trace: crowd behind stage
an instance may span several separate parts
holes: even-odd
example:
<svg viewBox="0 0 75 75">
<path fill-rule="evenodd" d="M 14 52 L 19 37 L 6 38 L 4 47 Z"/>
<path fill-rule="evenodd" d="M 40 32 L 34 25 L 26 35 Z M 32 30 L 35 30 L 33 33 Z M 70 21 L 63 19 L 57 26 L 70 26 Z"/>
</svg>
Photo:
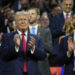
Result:
<svg viewBox="0 0 75 75">
<path fill-rule="evenodd" d="M 0 75 L 36 75 L 34 74 L 39 75 L 75 75 L 75 60 L 74 56 L 75 44 L 73 37 L 74 36 L 75 22 L 75 0 L 0 0 Z M 29 47 L 26 45 L 29 45 L 31 49 L 30 55 L 29 53 L 25 56 L 23 56 L 25 55 L 20 53 L 20 46 L 23 41 L 22 38 L 23 35 L 26 40 L 26 44 L 22 43 L 25 45 L 21 48 L 25 47 L 24 48 L 26 47 L 26 52 Z M 23 59 L 25 59 L 26 57 L 27 67 L 27 71 L 22 73 L 19 71 L 23 70 L 24 63 L 25 64 Z M 29 38 L 30 35 L 32 35 L 34 37 L 30 37 L 30 39 L 29 43 L 27 42 Z M 24 36 L 22 33 L 22 36 L 19 35 L 22 32 L 26 33 Z M 24 27 L 23 28 L 23 23 L 26 26 Z M 15 35 L 15 33 L 16 31 L 18 35 Z M 15 53 L 14 51 L 14 47 L 16 47 L 15 49 Z M 27 31 L 22 31 L 24 29 Z M 31 34 L 29 35 L 25 35 L 27 34 Z M 31 66 L 33 67 L 29 67 L 29 65 Z M 28 28 L 25 27 L 29 26 L 28 27 Z M 41 40 L 41 41 L 39 40 L 40 38 Z M 16 64 L 17 62 L 18 64 L 18 65 Z M 16 69 L 20 68 L 19 69 L 19 70 Z M 13 70 L 13 72 L 10 71 Z M 33 68 L 35 67 L 36 69 Z M 42 44 L 41 42 L 42 40 Z M 37 45 L 37 49 L 36 47 Z M 19 51 L 17 50 L 19 49 Z M 22 63 L 23 65 L 21 65 Z M 17 48 L 18 46 L 18 49 Z M 24 54 L 24 51 L 23 52 Z M 43 60 L 40 60 L 41 59 Z M 7 65 L 9 66 L 6 66 Z"/>
</svg>

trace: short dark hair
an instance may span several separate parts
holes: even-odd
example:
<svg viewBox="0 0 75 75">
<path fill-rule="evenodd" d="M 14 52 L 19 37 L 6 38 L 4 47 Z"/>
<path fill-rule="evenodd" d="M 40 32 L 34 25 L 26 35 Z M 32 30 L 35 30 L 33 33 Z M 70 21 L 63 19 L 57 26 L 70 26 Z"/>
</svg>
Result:
<svg viewBox="0 0 75 75">
<path fill-rule="evenodd" d="M 36 10 L 37 14 L 40 15 L 40 9 L 36 7 L 32 7 L 27 10 Z"/>
</svg>

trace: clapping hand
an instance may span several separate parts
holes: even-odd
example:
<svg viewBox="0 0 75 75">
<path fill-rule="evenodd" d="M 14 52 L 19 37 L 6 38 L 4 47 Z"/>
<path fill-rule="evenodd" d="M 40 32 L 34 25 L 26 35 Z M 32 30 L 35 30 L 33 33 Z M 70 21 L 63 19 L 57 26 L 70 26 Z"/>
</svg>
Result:
<svg viewBox="0 0 75 75">
<path fill-rule="evenodd" d="M 30 37 L 31 39 L 28 44 L 31 48 L 33 50 L 34 50 L 35 44 L 35 38 L 32 36 Z"/>
<path fill-rule="evenodd" d="M 69 37 L 68 40 L 68 52 L 71 54 L 74 49 L 74 45 L 75 45 L 72 41 L 72 37 Z"/>
<path fill-rule="evenodd" d="M 14 41 L 16 49 L 17 48 L 19 48 L 20 44 L 20 38 L 18 34 L 15 34 L 14 37 Z"/>
</svg>

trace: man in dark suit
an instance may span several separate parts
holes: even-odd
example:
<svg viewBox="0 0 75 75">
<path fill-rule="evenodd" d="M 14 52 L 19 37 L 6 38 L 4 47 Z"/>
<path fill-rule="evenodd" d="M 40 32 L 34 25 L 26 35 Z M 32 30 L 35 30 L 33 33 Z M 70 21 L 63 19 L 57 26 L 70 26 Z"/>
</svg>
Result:
<svg viewBox="0 0 75 75">
<path fill-rule="evenodd" d="M 47 56 L 45 60 L 37 62 L 39 63 L 40 74 L 43 75 L 50 75 L 49 63 L 48 58 L 51 54 L 52 50 L 52 41 L 51 34 L 49 29 L 41 28 L 38 23 L 37 23 L 40 16 L 39 15 L 39 9 L 37 8 L 30 8 L 28 11 L 30 15 L 30 19 L 29 20 L 30 24 L 29 29 L 30 33 L 33 34 L 37 35 L 42 38 L 43 43 L 45 51 L 46 51 L 46 54 Z"/>
<path fill-rule="evenodd" d="M 19 11 L 27 11 L 30 6 L 30 0 L 15 0 L 13 7 L 13 8 L 16 12 Z"/>
<path fill-rule="evenodd" d="M 58 14 L 52 18 L 51 24 L 50 27 L 52 35 L 53 43 L 53 54 L 56 55 L 58 54 L 59 46 L 59 37 L 63 35 L 65 35 L 65 31 L 63 31 L 63 27 L 66 20 L 67 21 L 68 18 L 70 18 L 72 12 L 73 4 L 73 0 L 63 0 L 62 4 L 62 8 L 63 12 L 59 14 Z M 57 66 L 58 66 L 58 65 L 57 64 Z"/>
<path fill-rule="evenodd" d="M 39 73 L 38 62 L 36 61 L 44 59 L 46 56 L 45 51 L 44 51 L 42 43 L 40 38 L 34 35 L 30 34 L 28 34 L 28 32 L 29 22 L 28 17 L 29 19 L 28 14 L 29 16 L 28 12 L 17 12 L 16 15 L 15 19 L 16 23 L 17 31 L 15 32 L 9 33 L 4 35 L 3 38 L 2 43 L 2 47 L 1 56 L 3 60 L 2 75 L 40 75 Z"/>
<path fill-rule="evenodd" d="M 14 10 L 9 9 L 11 10 L 7 13 L 7 20 L 8 20 L 6 25 L 5 26 L 4 31 L 5 33 L 9 33 L 13 31 L 14 31 L 15 27 L 16 29 L 15 22 L 15 14 Z"/>
</svg>

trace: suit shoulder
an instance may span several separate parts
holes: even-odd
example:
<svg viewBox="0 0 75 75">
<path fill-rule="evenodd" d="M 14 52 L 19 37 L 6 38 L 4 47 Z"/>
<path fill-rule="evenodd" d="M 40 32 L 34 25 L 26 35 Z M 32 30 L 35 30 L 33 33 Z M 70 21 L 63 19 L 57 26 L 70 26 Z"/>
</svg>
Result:
<svg viewBox="0 0 75 75">
<path fill-rule="evenodd" d="M 48 28 L 40 27 L 40 31 L 45 32 L 49 32 L 51 30 Z"/>
<path fill-rule="evenodd" d="M 4 37 L 11 38 L 13 36 L 15 36 L 13 35 L 17 32 L 12 32 L 10 33 L 6 33 L 2 36 Z"/>
<path fill-rule="evenodd" d="M 63 16 L 63 13 L 60 13 L 56 15 L 52 18 L 54 19 L 58 19 L 62 17 L 60 16 Z"/>
</svg>

